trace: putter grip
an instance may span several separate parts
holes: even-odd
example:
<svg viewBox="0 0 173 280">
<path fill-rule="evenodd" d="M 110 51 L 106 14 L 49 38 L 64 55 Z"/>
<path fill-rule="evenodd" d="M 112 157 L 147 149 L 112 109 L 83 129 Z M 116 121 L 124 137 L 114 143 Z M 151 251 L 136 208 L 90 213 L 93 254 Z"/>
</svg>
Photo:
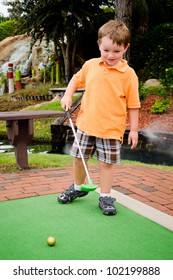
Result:
<svg viewBox="0 0 173 280">
<path fill-rule="evenodd" d="M 68 110 L 67 109 L 66 114 L 68 118 L 69 120 L 70 118 L 70 111 Z"/>
</svg>

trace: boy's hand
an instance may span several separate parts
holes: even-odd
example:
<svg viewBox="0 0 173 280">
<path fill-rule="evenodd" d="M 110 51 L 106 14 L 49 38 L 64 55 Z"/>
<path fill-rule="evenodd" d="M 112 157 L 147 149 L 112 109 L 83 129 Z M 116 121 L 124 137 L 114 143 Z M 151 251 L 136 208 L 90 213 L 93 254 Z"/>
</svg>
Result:
<svg viewBox="0 0 173 280">
<path fill-rule="evenodd" d="M 128 137 L 128 144 L 131 145 L 131 149 L 135 149 L 138 143 L 138 131 L 130 131 Z"/>
<path fill-rule="evenodd" d="M 71 108 L 72 102 L 72 97 L 69 95 L 64 95 L 61 100 L 61 105 L 64 110 L 67 111 Z"/>
</svg>

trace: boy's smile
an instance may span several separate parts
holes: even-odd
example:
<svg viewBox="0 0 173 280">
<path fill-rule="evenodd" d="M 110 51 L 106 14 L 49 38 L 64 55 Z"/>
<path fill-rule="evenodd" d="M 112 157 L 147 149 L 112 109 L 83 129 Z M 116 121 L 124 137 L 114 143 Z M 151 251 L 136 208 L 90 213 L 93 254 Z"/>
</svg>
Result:
<svg viewBox="0 0 173 280">
<path fill-rule="evenodd" d="M 123 58 L 123 54 L 125 53 L 128 48 L 128 45 L 126 48 L 122 43 L 121 45 L 117 45 L 117 42 L 113 43 L 112 38 L 111 40 L 108 36 L 104 36 L 99 43 L 99 48 L 101 55 L 101 57 L 106 64 L 107 65 L 112 67 L 117 65 L 122 58 Z"/>
</svg>

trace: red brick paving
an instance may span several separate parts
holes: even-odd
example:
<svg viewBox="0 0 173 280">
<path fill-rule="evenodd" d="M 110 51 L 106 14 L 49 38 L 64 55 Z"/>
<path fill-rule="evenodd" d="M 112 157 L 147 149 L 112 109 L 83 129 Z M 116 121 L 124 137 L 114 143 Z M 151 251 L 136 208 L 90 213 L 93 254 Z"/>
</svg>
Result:
<svg viewBox="0 0 173 280">
<path fill-rule="evenodd" d="M 173 170 L 164 170 L 152 167 L 147 167 L 144 165 L 121 165 L 115 167 L 113 189 L 148 205 L 169 215 L 173 216 Z M 11 174 L 1 174 L 0 179 L 0 202 L 15 199 L 59 193 L 66 189 L 73 181 L 73 170 L 71 166 L 66 168 L 59 168 L 24 170 Z M 99 170 L 97 166 L 89 166 L 89 172 L 94 183 L 99 185 Z"/>
</svg>

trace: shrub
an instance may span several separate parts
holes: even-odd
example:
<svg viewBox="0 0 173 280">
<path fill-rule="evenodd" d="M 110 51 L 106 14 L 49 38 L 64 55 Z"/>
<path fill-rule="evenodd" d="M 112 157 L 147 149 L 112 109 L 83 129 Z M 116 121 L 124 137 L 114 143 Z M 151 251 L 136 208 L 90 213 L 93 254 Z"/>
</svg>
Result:
<svg viewBox="0 0 173 280">
<path fill-rule="evenodd" d="M 151 112 L 157 114 L 161 114 L 165 112 L 166 112 L 166 110 L 170 107 L 171 101 L 172 100 L 167 99 L 163 100 L 157 99 L 154 104 L 151 108 Z"/>
<path fill-rule="evenodd" d="M 161 82 L 166 88 L 169 92 L 171 95 L 173 91 L 173 67 L 170 68 L 167 68 L 165 71 L 165 75 L 164 79 L 160 79 Z"/>
<path fill-rule="evenodd" d="M 25 86 L 26 87 L 22 89 L 18 91 L 17 91 L 13 94 L 10 96 L 17 96 L 15 95 L 20 96 L 18 95 L 23 96 L 36 95 L 47 95 L 48 93 L 48 91 L 51 86 L 52 85 L 48 84 L 45 85 L 41 83 L 37 84 L 39 85 L 35 85 L 29 84 Z"/>
<path fill-rule="evenodd" d="M 159 87 L 153 86 L 145 86 L 141 83 L 140 82 L 139 90 L 139 94 L 140 100 L 144 100 L 147 96 L 151 94 L 155 94 L 160 96 L 164 98 L 167 98 L 168 94 L 165 88 L 166 87 L 162 87 L 158 86 Z"/>
<path fill-rule="evenodd" d="M 14 20 L 9 20 L 1 22 L 0 25 L 0 41 L 1 41 L 10 36 L 14 36 L 18 26 L 18 24 L 17 20 L 16 20 L 12 19 Z"/>
<path fill-rule="evenodd" d="M 147 87 L 144 86 L 143 83 L 140 83 L 139 86 L 139 96 L 140 100 L 144 100 L 149 94 L 149 92 L 147 88 Z"/>
</svg>

